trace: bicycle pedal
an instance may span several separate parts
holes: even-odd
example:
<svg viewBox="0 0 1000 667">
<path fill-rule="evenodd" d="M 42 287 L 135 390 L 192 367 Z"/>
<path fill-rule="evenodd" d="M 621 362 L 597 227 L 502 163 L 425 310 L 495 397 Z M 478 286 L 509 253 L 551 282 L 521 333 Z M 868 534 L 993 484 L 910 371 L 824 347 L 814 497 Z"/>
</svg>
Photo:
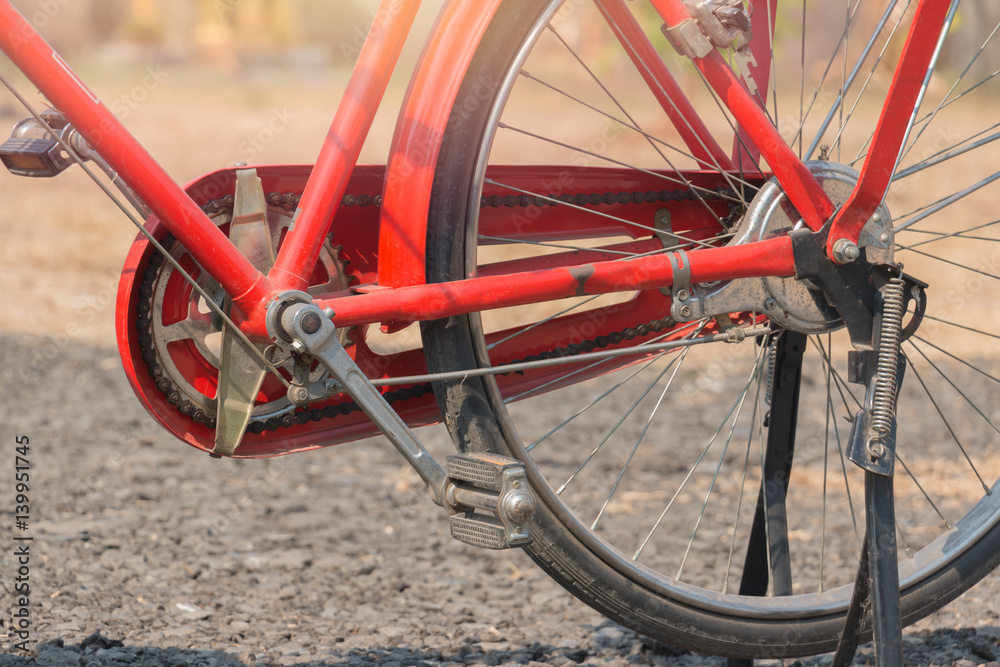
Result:
<svg viewBox="0 0 1000 667">
<path fill-rule="evenodd" d="M 33 177 L 54 177 L 70 166 L 72 161 L 58 142 L 50 138 L 32 138 L 10 137 L 0 147 L 0 160 L 7 169 L 14 175 Z"/>
<path fill-rule="evenodd" d="M 464 454 L 448 455 L 447 460 L 447 474 L 450 479 L 464 482 L 479 488 L 499 492 L 504 489 L 504 474 L 508 472 L 523 475 L 524 467 L 520 461 L 500 455 L 488 453 L 479 453 L 475 454 Z"/>
<path fill-rule="evenodd" d="M 447 458 L 448 502 L 455 514 L 450 518 L 452 535 L 458 540 L 480 548 L 499 549 L 526 545 L 529 539 L 528 530 L 537 503 L 528 486 L 524 466 L 520 461 L 499 455 L 482 453 L 452 455 Z"/>
<path fill-rule="evenodd" d="M 522 545 L 527 543 L 526 535 L 522 541 L 518 533 L 510 537 L 502 522 L 492 516 L 476 514 L 472 516 L 458 515 L 450 517 L 450 525 L 452 537 L 462 542 L 476 547 L 494 550 L 498 550 Z"/>
</svg>

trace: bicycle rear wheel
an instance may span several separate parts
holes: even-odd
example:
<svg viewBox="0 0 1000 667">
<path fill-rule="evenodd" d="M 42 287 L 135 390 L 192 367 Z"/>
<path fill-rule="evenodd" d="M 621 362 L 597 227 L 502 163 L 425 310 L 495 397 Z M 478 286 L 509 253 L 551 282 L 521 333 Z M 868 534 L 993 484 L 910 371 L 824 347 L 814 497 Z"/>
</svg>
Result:
<svg viewBox="0 0 1000 667">
<path fill-rule="evenodd" d="M 666 339 L 696 338 L 734 326 L 773 325 L 772 333 L 731 347 L 720 343 L 615 362 L 571 364 L 512 376 L 441 383 L 434 387 L 449 429 L 459 448 L 511 455 L 524 461 L 540 503 L 528 553 L 563 586 L 602 613 L 649 636 L 695 650 L 730 656 L 797 656 L 832 650 L 842 629 L 864 528 L 862 474 L 844 456 L 850 420 L 863 398 L 863 388 L 847 383 L 848 339 L 837 318 L 801 285 L 776 280 L 768 288 L 779 303 L 682 324 L 670 318 L 671 297 L 654 290 L 617 297 L 583 298 L 518 310 L 451 318 L 422 325 L 424 349 L 431 372 L 453 371 L 529 358 L 548 359 Z M 758 212 L 788 209 L 767 168 L 697 76 L 663 41 L 655 13 L 629 2 L 630 11 L 703 115 L 671 124 L 680 103 L 664 103 L 611 28 L 629 19 L 617 14 L 611 22 L 590 4 L 506 0 L 483 42 L 457 99 L 435 176 L 428 237 L 429 282 L 558 262 L 725 244 L 738 235 L 780 233 L 796 221 Z M 974 45 L 964 59 L 937 63 L 886 203 L 895 248 L 867 249 L 883 261 L 894 255 L 908 272 L 930 283 L 928 317 L 902 350 L 910 366 L 900 397 L 896 489 L 904 622 L 914 622 L 960 594 L 1000 562 L 997 376 L 997 222 L 989 212 L 1000 176 L 990 164 L 1000 132 L 984 109 L 995 102 L 992 68 L 981 72 L 995 28 L 978 40 L 956 34 L 954 41 Z M 851 189 L 852 169 L 860 166 L 909 17 L 910 2 L 755 3 L 754 30 L 773 52 L 795 52 L 757 68 L 758 97 L 789 144 L 823 174 L 831 189 Z M 739 595 L 748 541 L 764 479 L 769 412 L 782 379 L 768 369 L 788 353 L 804 356 L 794 446 L 777 467 L 790 472 L 782 519 L 765 522 L 766 534 L 783 536 L 786 565 L 767 558 L 768 596 Z M 809 308 L 796 307 L 792 292 L 813 299 Z M 505 169 L 509 163 L 566 166 Z M 642 51 L 636 33 L 628 48 Z M 945 44 L 952 57 L 963 49 Z"/>
</svg>

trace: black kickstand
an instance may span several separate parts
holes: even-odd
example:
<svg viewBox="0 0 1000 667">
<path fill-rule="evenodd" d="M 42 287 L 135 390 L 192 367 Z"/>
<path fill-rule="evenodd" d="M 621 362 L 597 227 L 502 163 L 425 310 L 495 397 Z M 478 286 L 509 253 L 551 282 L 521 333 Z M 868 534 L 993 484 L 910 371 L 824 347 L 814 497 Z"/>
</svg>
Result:
<svg viewBox="0 0 1000 667">
<path fill-rule="evenodd" d="M 899 593 L 899 580 L 895 533 L 893 477 L 867 471 L 866 476 L 866 534 L 854 590 L 844 630 L 833 661 L 833 667 L 847 667 L 853 662 L 859 643 L 865 619 L 869 611 L 871 616 L 877 667 L 902 667 L 902 624 Z"/>
<path fill-rule="evenodd" d="M 747 548 L 739 592 L 741 595 L 766 596 L 770 587 L 772 595 L 790 595 L 792 590 L 791 571 L 785 502 L 793 459 L 803 356 L 807 339 L 804 334 L 785 330 L 776 344 L 771 394 L 771 406 L 768 419 L 768 436 L 764 455 L 762 480 Z M 728 667 L 752 667 L 753 659 L 728 659 Z"/>
<path fill-rule="evenodd" d="M 893 482 L 896 436 L 896 420 L 893 413 L 889 433 L 874 446 L 869 440 L 871 415 L 873 410 L 876 357 L 874 352 L 854 354 L 854 382 L 863 380 L 867 387 L 865 406 L 855 417 L 847 457 L 865 470 L 866 531 L 854 589 L 844 628 L 833 662 L 833 667 L 847 667 L 853 662 L 865 623 L 866 617 L 870 617 L 877 667 L 902 667 L 902 630 Z M 906 370 L 906 358 L 900 355 L 896 367 L 896 399 Z"/>
</svg>

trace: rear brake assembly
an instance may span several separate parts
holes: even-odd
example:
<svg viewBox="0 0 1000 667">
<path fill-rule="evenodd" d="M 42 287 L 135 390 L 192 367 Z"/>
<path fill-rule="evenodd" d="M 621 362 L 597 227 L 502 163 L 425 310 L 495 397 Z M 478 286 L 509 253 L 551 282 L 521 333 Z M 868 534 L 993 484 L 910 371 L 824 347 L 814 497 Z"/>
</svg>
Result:
<svg viewBox="0 0 1000 667">
<path fill-rule="evenodd" d="M 680 55 L 693 59 L 703 58 L 716 48 L 733 49 L 734 59 L 751 95 L 757 95 L 757 86 L 752 77 L 751 68 L 758 63 L 748 46 L 752 38 L 751 17 L 743 0 L 683 0 L 692 17 L 675 26 L 663 26 L 663 33 L 671 44 Z"/>
</svg>

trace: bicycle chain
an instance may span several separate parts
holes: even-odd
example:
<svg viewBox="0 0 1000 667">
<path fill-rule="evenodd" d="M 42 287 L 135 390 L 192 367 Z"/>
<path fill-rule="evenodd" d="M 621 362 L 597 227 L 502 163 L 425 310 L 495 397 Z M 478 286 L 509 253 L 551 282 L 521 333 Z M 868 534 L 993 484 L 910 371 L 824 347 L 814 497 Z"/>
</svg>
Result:
<svg viewBox="0 0 1000 667">
<path fill-rule="evenodd" d="M 577 206 L 692 201 L 708 198 L 721 199 L 733 192 L 727 188 L 699 194 L 692 190 L 669 190 L 623 193 L 596 193 L 564 194 L 548 197 L 529 195 L 494 195 L 481 197 L 481 207 L 487 208 L 571 205 Z M 142 356 L 158 388 L 178 410 L 198 423 L 214 429 L 217 417 L 206 412 L 187 399 L 159 364 L 153 342 L 152 302 L 156 280 L 164 263 L 163 255 L 155 254 L 145 272 L 140 291 L 142 299 L 139 305 L 138 331 Z M 529 356 L 511 363 L 566 357 L 588 352 L 660 331 L 676 323 L 672 318 L 668 317 Z M 251 421 L 247 429 L 253 434 L 344 416 L 362 410 L 355 401 L 346 401 L 338 404 L 288 413 L 263 420 Z M 389 404 L 418 398 L 434 391 L 430 382 L 385 392 L 383 396 Z M 270 193 L 265 197 L 268 204 L 290 212 L 297 208 L 301 195 L 293 193 Z M 341 204 L 346 207 L 380 207 L 382 202 L 381 195 L 348 195 L 342 198 Z M 217 215 L 233 208 L 235 201 L 234 194 L 208 201 L 202 208 L 209 215 Z M 169 233 L 162 242 L 165 247 L 173 247 L 177 240 Z M 731 205 L 731 215 L 722 223 L 728 227 L 739 212 Z"/>
</svg>

